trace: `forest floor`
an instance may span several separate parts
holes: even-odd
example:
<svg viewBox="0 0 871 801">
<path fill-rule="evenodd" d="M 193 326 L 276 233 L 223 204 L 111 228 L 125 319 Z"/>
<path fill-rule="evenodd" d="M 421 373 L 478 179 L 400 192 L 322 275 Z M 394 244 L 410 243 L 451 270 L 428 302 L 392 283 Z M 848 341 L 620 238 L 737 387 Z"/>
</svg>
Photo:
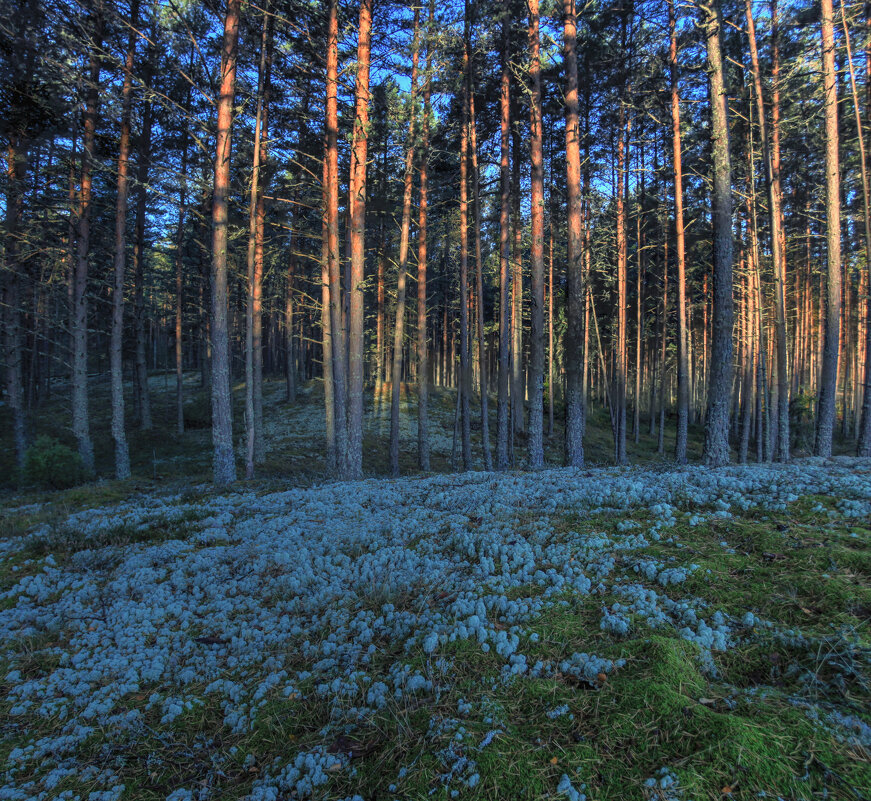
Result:
<svg viewBox="0 0 871 801">
<path fill-rule="evenodd" d="M 104 481 L 64 491 L 6 493 L 0 524 L 0 799 L 364 799 L 703 799 L 708 798 L 869 799 L 871 791 L 871 459 L 800 459 L 785 465 L 675 468 L 658 460 L 652 439 L 642 436 L 634 467 L 442 474 L 344 483 L 324 482 L 320 405 L 312 387 L 294 409 L 281 402 L 278 383 L 267 388 L 268 463 L 263 478 L 220 492 L 208 484 L 208 429 L 193 427 L 199 401 L 192 390 L 190 429 L 181 439 L 155 433 L 150 460 L 133 440 L 136 476 L 129 482 Z M 435 468 L 449 468 L 453 398 L 442 392 L 433 399 Z M 383 414 L 368 425 L 368 474 L 386 472 Z M 413 404 L 406 419 L 404 466 L 414 469 Z M 611 437 L 591 432 L 590 458 L 607 460 Z M 155 393 L 155 418 L 172 420 L 172 396 Z M 98 467 L 112 464 L 108 443 L 97 440 Z M 60 414 L 39 425 L 62 427 Z"/>
<path fill-rule="evenodd" d="M 175 375 L 167 373 L 151 375 L 150 382 L 153 429 L 142 432 L 136 424 L 135 405 L 130 383 L 125 382 L 128 438 L 133 476 L 132 489 L 163 488 L 172 483 L 211 480 L 211 419 L 209 390 L 199 385 L 199 373 L 185 374 L 185 436 L 176 435 Z M 264 421 L 266 460 L 257 470 L 259 480 L 275 479 L 305 486 L 328 480 L 325 457 L 323 391 L 319 380 L 300 385 L 295 404 L 285 401 L 285 383 L 279 379 L 266 379 L 264 386 Z M 370 389 L 366 395 L 363 468 L 366 476 L 389 475 L 390 386 L 376 399 Z M 432 472 L 451 472 L 456 392 L 434 387 L 430 389 Z M 113 476 L 113 443 L 110 433 L 111 409 L 108 380 L 90 381 L 91 430 L 99 479 Z M 31 436 L 45 434 L 73 447 L 68 387 L 61 384 L 33 415 Z M 417 473 L 417 437 L 416 396 L 411 385 L 402 384 L 400 426 L 400 465 L 403 475 Z M 595 465 L 613 463 L 613 443 L 606 410 L 593 409 L 585 443 L 587 462 Z M 20 497 L 20 487 L 15 487 L 14 452 L 8 410 L 0 405 L 0 494 L 5 486 Z M 628 452 L 632 462 L 667 463 L 667 458 L 656 454 L 657 440 L 645 418 L 636 444 L 630 432 Z M 545 438 L 545 457 L 548 465 L 561 466 L 563 458 L 561 413 L 557 408 L 553 435 Z M 244 452 L 244 382 L 234 385 L 234 434 L 239 455 Z M 480 411 L 476 401 L 472 410 L 473 467 L 482 468 Z M 701 458 L 701 426 L 691 428 L 690 459 Z M 490 399 L 489 432 L 495 449 L 496 413 L 495 397 Z M 674 441 L 673 420 L 666 421 L 666 453 L 670 456 Z M 517 457 L 521 465 L 525 456 L 525 436 L 517 434 Z M 239 475 L 245 475 L 240 458 Z M 111 493 L 123 488 L 116 484 Z"/>
</svg>

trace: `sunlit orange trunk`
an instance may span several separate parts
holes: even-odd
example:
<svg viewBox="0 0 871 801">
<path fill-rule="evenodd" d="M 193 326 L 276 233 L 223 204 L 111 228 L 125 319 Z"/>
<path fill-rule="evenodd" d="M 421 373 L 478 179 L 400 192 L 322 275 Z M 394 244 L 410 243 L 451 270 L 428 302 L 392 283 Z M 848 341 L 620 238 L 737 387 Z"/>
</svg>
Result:
<svg viewBox="0 0 871 801">
<path fill-rule="evenodd" d="M 427 327 L 427 272 L 428 172 L 431 101 L 431 79 L 433 46 L 432 42 L 435 10 L 434 0 L 430 0 L 427 30 L 427 51 L 421 143 L 419 179 L 420 190 L 418 236 L 417 296 L 417 373 L 418 395 L 418 467 L 427 472 L 430 468 L 429 420 L 428 409 L 429 371 Z"/>
<path fill-rule="evenodd" d="M 502 24 L 500 98 L 500 250 L 499 273 L 500 277 L 498 386 L 497 407 L 497 444 L 496 463 L 497 469 L 504 470 L 510 465 L 509 443 L 511 434 L 509 415 L 510 355 L 511 334 L 510 301 L 510 224 L 511 182 L 509 156 L 510 146 L 509 132 L 510 126 L 510 16 L 505 9 Z"/>
<path fill-rule="evenodd" d="M 362 478 L 363 392 L 364 366 L 363 362 L 364 340 L 364 284 L 368 133 L 369 116 L 368 111 L 370 95 L 369 83 L 372 18 L 372 0 L 361 0 L 359 11 L 357 67 L 355 98 L 355 114 L 352 145 L 350 185 L 350 258 L 348 372 L 348 451 L 346 477 L 353 479 Z"/>
<path fill-rule="evenodd" d="M 835 414 L 835 400 L 839 352 L 839 331 L 841 312 L 841 268 L 840 175 L 837 82 L 835 66 L 835 49 L 832 0 L 821 0 L 821 34 L 825 121 L 826 224 L 827 236 L 827 268 L 825 291 L 824 339 L 814 449 L 815 456 L 831 457 Z"/>
<path fill-rule="evenodd" d="M 627 373 L 627 258 L 625 198 L 624 191 L 626 167 L 626 139 L 628 134 L 625 107 L 621 104 L 619 114 L 617 152 L 616 187 L 616 237 L 617 259 L 617 336 L 615 380 L 615 457 L 617 464 L 626 464 L 626 395 Z"/>
<path fill-rule="evenodd" d="M 577 14 L 574 0 L 563 0 L 564 27 L 563 32 L 563 46 L 566 77 L 566 159 L 567 181 L 567 290 L 566 307 L 567 321 L 564 346 L 566 369 L 566 407 L 565 436 L 566 464 L 570 466 L 582 466 L 584 462 L 583 446 L 585 394 L 584 378 L 586 345 L 581 343 L 586 334 L 585 317 L 588 313 L 585 302 L 586 296 L 582 261 L 584 253 L 583 230 L 583 210 L 581 186 L 580 128 L 578 92 L 577 37 Z"/>
<path fill-rule="evenodd" d="M 211 327 L 212 349 L 211 377 L 212 385 L 212 431 L 214 451 L 213 463 L 215 482 L 222 486 L 235 481 L 236 475 L 232 428 L 232 402 L 230 382 L 230 356 L 228 314 L 227 258 L 228 240 L 228 205 L 230 189 L 231 141 L 241 0 L 228 0 L 225 20 L 222 50 L 220 91 L 218 104 L 216 150 L 212 215 L 212 310 Z"/>
</svg>

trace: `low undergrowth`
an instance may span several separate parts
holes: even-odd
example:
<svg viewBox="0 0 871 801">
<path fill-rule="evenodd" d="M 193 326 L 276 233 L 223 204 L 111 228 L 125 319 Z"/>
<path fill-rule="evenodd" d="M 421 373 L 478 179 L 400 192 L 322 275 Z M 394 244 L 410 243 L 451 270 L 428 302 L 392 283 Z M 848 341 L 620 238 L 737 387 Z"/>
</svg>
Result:
<svg viewBox="0 0 871 801">
<path fill-rule="evenodd" d="M 6 541 L 0 619 L 0 759 L 6 765 L 0 798 L 184 799 L 602 799 L 871 799 L 871 482 L 866 461 L 677 473 L 628 470 L 456 476 L 220 497 L 197 492 L 165 501 L 72 513 Z"/>
</svg>

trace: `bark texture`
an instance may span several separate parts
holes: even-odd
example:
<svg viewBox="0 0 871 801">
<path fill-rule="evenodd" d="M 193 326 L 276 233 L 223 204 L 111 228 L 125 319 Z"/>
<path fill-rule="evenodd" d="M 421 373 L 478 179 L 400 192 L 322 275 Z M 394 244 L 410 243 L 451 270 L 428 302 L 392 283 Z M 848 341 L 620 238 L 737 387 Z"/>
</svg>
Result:
<svg viewBox="0 0 871 801">
<path fill-rule="evenodd" d="M 832 439 L 834 430 L 839 351 L 839 331 L 841 311 L 841 215 L 837 77 L 835 67 L 834 14 L 831 0 L 821 0 L 821 33 L 825 128 L 825 185 L 827 268 L 825 280 L 823 347 L 814 449 L 815 456 L 829 457 L 832 453 Z"/>
<path fill-rule="evenodd" d="M 704 460 L 710 466 L 726 465 L 730 461 L 729 418 L 733 365 L 733 277 L 733 256 L 731 170 L 726 92 L 724 78 L 721 38 L 722 22 L 718 2 L 714 0 L 702 8 L 708 62 L 709 92 L 712 119 L 711 124 L 713 174 L 712 178 L 713 268 L 711 351 L 705 422 Z"/>
<path fill-rule="evenodd" d="M 530 468 L 537 469 L 544 467 L 543 440 L 543 383 L 544 361 L 544 214 L 541 76 L 539 22 L 539 0 L 529 0 L 529 39 L 531 96 L 530 105 L 531 197 L 531 293 L 529 425 L 528 460 Z"/>
<path fill-rule="evenodd" d="M 228 326 L 227 245 L 229 183 L 230 179 L 232 125 L 235 90 L 239 24 L 241 0 L 228 0 L 225 18 L 221 58 L 221 77 L 218 110 L 212 217 L 212 305 L 211 338 L 212 349 L 211 382 L 213 461 L 214 481 L 219 485 L 227 485 L 237 480 L 233 447 L 229 333 Z"/>
</svg>

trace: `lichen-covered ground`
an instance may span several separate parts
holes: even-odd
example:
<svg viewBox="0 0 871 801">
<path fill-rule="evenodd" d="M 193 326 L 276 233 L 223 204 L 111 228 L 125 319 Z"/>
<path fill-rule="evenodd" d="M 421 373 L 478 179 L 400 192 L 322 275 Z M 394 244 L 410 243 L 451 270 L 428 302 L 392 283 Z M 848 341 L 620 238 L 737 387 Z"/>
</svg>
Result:
<svg viewBox="0 0 871 801">
<path fill-rule="evenodd" d="M 103 505 L 55 501 L 5 509 L 0 520 L 7 533 L 0 548 L 0 799 L 423 799 L 701 799 L 710 798 L 859 799 L 871 797 L 871 461 L 840 459 L 712 470 L 642 468 L 458 474 L 275 490 L 218 494 L 204 485 L 173 496 L 150 493 Z"/>
</svg>

